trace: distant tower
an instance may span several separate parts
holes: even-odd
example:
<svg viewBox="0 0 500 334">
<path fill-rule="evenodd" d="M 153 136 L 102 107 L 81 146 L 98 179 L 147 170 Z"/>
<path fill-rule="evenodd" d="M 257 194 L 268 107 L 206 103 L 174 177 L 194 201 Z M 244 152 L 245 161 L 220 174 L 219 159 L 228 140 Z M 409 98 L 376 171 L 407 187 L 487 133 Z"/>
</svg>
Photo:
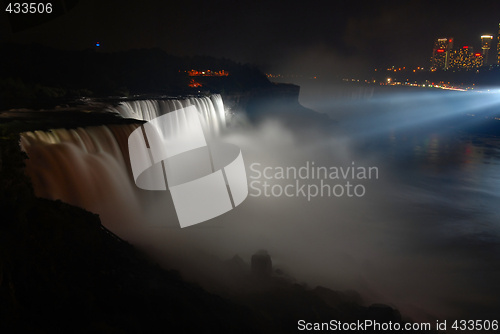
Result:
<svg viewBox="0 0 500 334">
<path fill-rule="evenodd" d="M 468 70 L 473 68 L 474 66 L 475 57 L 472 46 L 463 46 L 463 48 L 451 51 L 450 54 L 449 69 L 464 69 Z"/>
<path fill-rule="evenodd" d="M 450 65 L 450 53 L 453 47 L 453 38 L 439 38 L 434 42 L 433 52 L 431 60 L 431 68 L 436 69 L 448 69 Z"/>
<path fill-rule="evenodd" d="M 500 22 L 499 24 L 499 29 L 497 39 L 497 62 L 500 66 Z"/>
<path fill-rule="evenodd" d="M 450 61 L 451 59 L 450 55 L 452 51 L 453 47 L 453 37 L 449 37 L 448 40 L 446 51 L 446 55 L 445 68 L 448 69 L 450 65 Z"/>
<path fill-rule="evenodd" d="M 481 67 L 483 64 L 483 55 L 480 53 L 476 53 L 474 54 L 473 63 L 473 67 Z"/>
<path fill-rule="evenodd" d="M 483 64 L 486 65 L 488 64 L 488 53 L 491 46 L 492 40 L 493 40 L 493 36 L 489 35 L 484 35 L 482 36 L 481 37 L 481 43 L 483 51 Z"/>
</svg>

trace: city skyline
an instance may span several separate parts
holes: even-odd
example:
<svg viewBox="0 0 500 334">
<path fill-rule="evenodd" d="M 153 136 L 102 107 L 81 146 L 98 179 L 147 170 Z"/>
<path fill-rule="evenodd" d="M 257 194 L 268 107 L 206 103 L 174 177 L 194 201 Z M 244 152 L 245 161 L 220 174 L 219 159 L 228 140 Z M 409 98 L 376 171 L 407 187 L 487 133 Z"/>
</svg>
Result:
<svg viewBox="0 0 500 334">
<path fill-rule="evenodd" d="M 454 36 L 456 45 L 471 45 L 478 51 L 480 46 L 477 36 L 496 33 L 500 16 L 500 3 L 496 1 L 481 1 L 465 9 L 461 7 L 433 1 L 384 1 L 380 2 L 364 1 L 349 3 L 314 1 L 295 7 L 284 1 L 272 1 L 264 3 L 238 3 L 222 0 L 210 4 L 202 1 L 183 2 L 173 5 L 166 2 L 153 2 L 147 5 L 131 1 L 89 1 L 72 1 L 77 4 L 63 15 L 49 22 L 24 30 L 14 32 L 6 13 L 2 11 L 0 42 L 36 43 L 64 50 L 81 50 L 95 47 L 98 42 L 101 52 L 114 52 L 145 48 L 160 48 L 173 55 L 182 56 L 204 55 L 230 59 L 237 62 L 255 64 L 265 73 L 290 73 L 313 76 L 319 74 L 336 75 L 369 73 L 375 68 L 392 66 L 414 68 L 418 66 L 429 67 L 430 50 L 435 39 L 444 36 Z"/>
</svg>

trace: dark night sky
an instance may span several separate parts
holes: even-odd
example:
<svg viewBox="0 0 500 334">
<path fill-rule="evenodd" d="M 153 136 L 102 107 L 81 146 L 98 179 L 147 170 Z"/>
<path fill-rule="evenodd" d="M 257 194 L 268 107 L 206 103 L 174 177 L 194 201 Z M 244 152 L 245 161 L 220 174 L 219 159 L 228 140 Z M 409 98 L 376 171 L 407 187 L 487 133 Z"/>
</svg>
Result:
<svg viewBox="0 0 500 334">
<path fill-rule="evenodd" d="M 481 34 L 489 33 L 496 36 L 500 19 L 500 1 L 350 1 L 256 1 L 248 2 L 220 0 L 216 1 L 132 1 L 80 0 L 76 7 L 64 15 L 52 21 L 34 28 L 15 33 L 10 28 L 8 20 L 3 10 L 0 19 L 1 41 L 12 41 L 24 43 L 35 42 L 66 49 L 81 49 L 92 47 L 96 41 L 101 42 L 103 51 L 118 51 L 136 48 L 160 47 L 172 54 L 181 55 L 203 54 L 257 64 L 262 70 L 273 73 L 284 71 L 297 74 L 348 73 L 357 73 L 377 67 L 392 66 L 428 66 L 434 39 L 438 37 L 455 37 L 455 46 L 470 45 L 479 51 Z"/>
</svg>

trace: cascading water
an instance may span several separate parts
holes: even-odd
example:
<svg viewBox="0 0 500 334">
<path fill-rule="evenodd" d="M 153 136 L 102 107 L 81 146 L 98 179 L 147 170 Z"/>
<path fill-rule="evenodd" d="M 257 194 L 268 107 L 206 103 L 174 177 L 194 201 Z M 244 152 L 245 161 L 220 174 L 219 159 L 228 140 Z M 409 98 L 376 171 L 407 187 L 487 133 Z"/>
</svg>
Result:
<svg viewBox="0 0 500 334">
<path fill-rule="evenodd" d="M 226 125 L 225 113 L 222 98 L 219 94 L 215 94 L 208 97 L 189 98 L 174 100 L 170 99 L 166 100 L 141 100 L 121 102 L 118 106 L 110 109 L 110 111 L 119 113 L 122 117 L 148 121 L 176 110 L 192 105 L 194 105 L 198 111 L 200 120 L 206 136 L 211 137 L 217 136 Z"/>
<path fill-rule="evenodd" d="M 139 125 L 111 125 L 72 129 L 56 129 L 49 132 L 38 131 L 23 133 L 21 137 L 21 143 L 29 158 L 26 162 L 26 171 L 32 181 L 36 196 L 52 199 L 59 199 L 63 201 L 86 209 L 100 215 L 103 222 L 108 226 L 120 221 L 124 222 L 138 214 L 139 210 L 135 191 L 129 177 L 127 142 L 128 135 Z"/>
<path fill-rule="evenodd" d="M 31 178 L 37 196 L 52 199 L 58 199 L 99 214 L 103 223 L 112 230 L 116 227 L 139 220 L 147 209 L 142 206 L 152 196 L 152 192 L 145 192 L 137 189 L 132 178 L 128 150 L 128 136 L 141 124 L 100 126 L 72 129 L 56 129 L 49 131 L 38 131 L 22 133 L 21 144 L 28 156 L 26 171 Z M 123 102 L 111 112 L 118 112 L 124 117 L 148 121 L 172 111 L 191 105 L 196 107 L 206 136 L 217 136 L 225 126 L 224 106 L 220 95 L 214 95 L 210 97 L 192 98 L 181 100 L 147 100 Z M 181 131 L 185 125 L 180 119 L 176 128 L 163 129 L 164 140 L 168 140 L 170 134 Z"/>
</svg>

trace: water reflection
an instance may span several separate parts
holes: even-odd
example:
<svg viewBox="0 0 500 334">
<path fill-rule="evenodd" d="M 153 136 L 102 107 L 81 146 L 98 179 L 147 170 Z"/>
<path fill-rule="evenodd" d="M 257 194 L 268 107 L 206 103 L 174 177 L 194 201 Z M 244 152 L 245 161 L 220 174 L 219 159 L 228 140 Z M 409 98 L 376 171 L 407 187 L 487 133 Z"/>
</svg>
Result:
<svg viewBox="0 0 500 334">
<path fill-rule="evenodd" d="M 391 259 L 387 268 L 378 270 L 390 273 L 385 283 L 394 286 L 402 285 L 429 300 L 433 298 L 442 302 L 455 311 L 455 317 L 459 314 L 470 319 L 496 316 L 500 310 L 498 281 L 500 277 L 500 221 L 498 212 L 500 196 L 500 123 L 491 119 L 490 113 L 500 113 L 500 96 L 487 96 L 410 91 L 375 92 L 369 99 L 362 100 L 334 99 L 326 95 L 313 99 L 303 95 L 301 100 L 309 108 L 327 113 L 339 122 L 339 129 L 352 144 L 357 156 L 378 161 L 382 177 L 390 182 L 384 193 L 378 192 L 376 196 L 389 203 L 377 213 L 381 217 L 391 214 L 400 224 L 393 226 L 385 234 L 395 236 L 400 240 L 396 251 L 402 261 Z M 475 117 L 466 116 L 466 111 L 474 110 Z M 406 268 L 404 272 L 394 268 L 398 266 Z M 369 277 L 377 277 L 374 272 Z"/>
</svg>

